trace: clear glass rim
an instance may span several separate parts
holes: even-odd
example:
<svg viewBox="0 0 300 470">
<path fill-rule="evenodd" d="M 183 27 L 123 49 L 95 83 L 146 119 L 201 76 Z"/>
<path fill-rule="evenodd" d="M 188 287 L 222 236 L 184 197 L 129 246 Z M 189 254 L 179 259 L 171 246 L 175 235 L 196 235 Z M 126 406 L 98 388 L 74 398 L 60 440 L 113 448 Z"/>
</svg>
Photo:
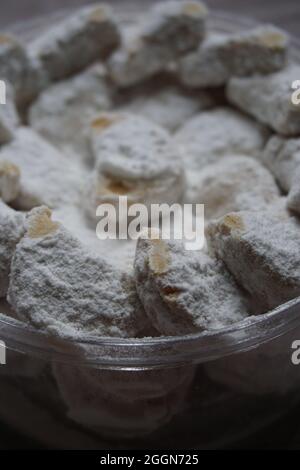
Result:
<svg viewBox="0 0 300 470">
<path fill-rule="evenodd" d="M 292 331 L 300 326 L 300 297 L 262 315 L 249 317 L 243 321 L 218 331 L 207 331 L 196 334 L 184 336 L 134 339 L 124 339 L 90 336 L 84 335 L 75 337 L 51 337 L 3 314 L 0 319 L 0 339 L 5 342 L 7 348 L 43 360 L 84 365 L 102 368 L 128 370 L 140 370 L 171 367 L 189 364 L 197 364 L 214 360 L 230 355 L 248 351 Z M 259 25 L 257 21 L 234 15 L 221 12 L 213 12 L 210 17 L 210 25 L 213 30 L 220 32 L 232 32 Z M 42 16 L 24 24 L 18 23 L 11 26 L 10 30 L 28 38 L 28 32 L 38 31 L 46 18 Z M 299 63 L 300 42 L 296 38 L 291 38 L 291 57 L 294 61 Z M 54 14 L 56 19 L 65 15 L 69 9 Z M 127 21 L 126 12 L 122 12 L 122 21 Z M 46 22 L 49 24 L 49 15 Z"/>
<path fill-rule="evenodd" d="M 249 317 L 242 321 L 224 329 L 214 331 L 212 330 L 185 336 L 133 339 L 129 339 L 89 336 L 85 335 L 59 337 L 50 336 L 12 318 L 2 315 L 0 322 L 0 338 L 9 349 L 30 355 L 38 359 L 93 366 L 102 368 L 134 370 L 178 366 L 186 364 L 197 364 L 214 360 L 230 355 L 248 351 L 299 328 L 300 324 L 300 297 L 262 315 Z"/>
</svg>

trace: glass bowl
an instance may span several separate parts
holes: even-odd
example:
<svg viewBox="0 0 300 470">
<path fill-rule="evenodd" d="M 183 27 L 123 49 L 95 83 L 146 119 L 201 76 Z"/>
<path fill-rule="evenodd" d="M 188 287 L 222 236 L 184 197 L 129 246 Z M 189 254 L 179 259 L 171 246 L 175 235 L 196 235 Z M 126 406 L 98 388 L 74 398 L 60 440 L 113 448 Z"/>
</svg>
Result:
<svg viewBox="0 0 300 470">
<path fill-rule="evenodd" d="M 3 305 L 0 321 L 0 340 L 6 344 L 6 365 L 0 366 L 0 420 L 27 437 L 34 439 L 38 443 L 51 448 L 94 449 L 142 448 L 203 449 L 232 448 L 247 444 L 299 403 L 300 371 L 292 362 L 292 343 L 300 337 L 300 297 L 266 314 L 249 318 L 228 328 L 213 332 L 207 332 L 181 337 L 129 340 L 82 336 L 75 340 L 71 338 L 57 339 L 51 338 L 9 317 L 8 305 Z M 220 32 L 232 32 L 251 27 L 258 24 L 240 17 L 221 13 L 211 13 L 211 29 Z M 40 31 L 50 22 L 48 17 L 17 25 L 9 29 L 27 40 Z M 120 20 L 129 23 L 133 21 L 130 8 L 120 8 Z M 291 54 L 293 60 L 299 62 L 299 44 L 293 38 Z M 61 18 L 66 12 L 57 12 L 51 21 Z"/>
</svg>

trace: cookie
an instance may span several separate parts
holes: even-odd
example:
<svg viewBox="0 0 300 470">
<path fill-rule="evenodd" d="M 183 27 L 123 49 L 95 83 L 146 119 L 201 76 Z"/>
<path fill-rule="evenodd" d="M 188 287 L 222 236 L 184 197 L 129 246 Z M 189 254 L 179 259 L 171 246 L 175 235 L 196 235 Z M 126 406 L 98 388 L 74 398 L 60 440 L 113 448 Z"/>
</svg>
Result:
<svg viewBox="0 0 300 470">
<path fill-rule="evenodd" d="M 177 202 L 181 197 L 184 190 L 185 178 L 182 166 L 180 149 L 176 148 L 167 132 L 163 129 L 144 118 L 128 114 L 111 113 L 101 115 L 92 122 L 91 140 L 92 148 L 96 162 L 96 169 L 91 183 L 87 183 L 86 208 L 88 213 L 94 219 L 97 206 L 103 203 L 118 204 L 119 196 L 127 196 L 129 205 L 136 203 L 144 203 L 147 207 L 151 204 L 164 202 L 169 203 Z"/>
<path fill-rule="evenodd" d="M 187 251 L 181 242 L 158 239 L 146 239 L 142 237 L 138 239 L 135 262 L 135 276 L 138 293 L 151 322 L 160 333 L 167 336 L 189 334 L 207 330 L 213 330 L 222 328 L 244 319 L 247 315 L 248 311 L 246 300 L 222 262 L 212 258 L 203 252 Z"/>
<path fill-rule="evenodd" d="M 182 83 L 192 88 L 203 87 L 215 87 L 225 85 L 230 78 L 235 76 L 242 77 L 247 77 L 257 74 L 261 75 L 273 73 L 283 68 L 287 62 L 288 40 L 287 35 L 280 29 L 270 25 L 264 25 L 250 30 L 232 34 L 217 34 L 209 36 L 200 46 L 197 51 L 193 52 L 182 59 L 179 66 L 179 75 Z"/>
<path fill-rule="evenodd" d="M 289 192 L 291 188 L 295 173 L 300 166 L 300 139 L 287 139 L 277 135 L 270 138 L 262 154 L 262 160 L 264 164 L 273 174 L 281 188 L 285 193 Z"/>
<path fill-rule="evenodd" d="M 223 216 L 230 212 L 236 211 L 249 210 L 254 211 L 267 209 L 277 202 L 280 197 L 280 193 L 272 174 L 255 159 L 251 157 L 241 156 L 225 156 L 217 162 L 207 166 L 200 172 L 197 182 L 197 186 L 188 188 L 186 200 L 191 202 L 204 204 L 205 216 L 206 220 Z"/>
<path fill-rule="evenodd" d="M 210 94 L 204 91 L 196 93 L 188 93 L 175 86 L 170 86 L 152 93 L 147 92 L 147 95 L 138 96 L 134 98 L 120 108 L 120 112 L 125 112 L 133 114 L 137 114 L 142 116 L 172 133 L 176 132 L 180 128 L 190 119 L 196 114 L 201 111 L 213 107 L 215 100 Z"/>
<path fill-rule="evenodd" d="M 242 78 L 232 78 L 229 82 L 227 88 L 227 95 L 228 99 L 231 103 L 252 116 L 260 122 L 268 126 L 276 132 L 284 136 L 297 136 L 300 132 L 300 106 L 292 103 L 292 83 L 299 78 L 300 66 L 292 64 L 284 70 L 268 76 L 257 76 Z"/>
<path fill-rule="evenodd" d="M 209 111 L 203 111 L 191 118 L 175 135 L 175 143 L 182 151 L 186 173 L 187 183 L 186 202 L 197 202 L 197 192 L 199 187 L 200 175 L 207 165 L 222 162 L 225 156 L 243 155 L 248 156 L 259 156 L 264 146 L 269 132 L 262 126 L 235 111 L 228 108 L 217 108 Z"/>
<path fill-rule="evenodd" d="M 187 52 L 196 48 L 202 40 L 205 34 L 205 22 L 207 14 L 206 8 L 202 3 L 194 1 L 185 1 L 181 2 L 173 1 L 169 1 L 160 3 L 154 6 L 146 16 L 145 21 L 138 27 L 136 32 L 125 39 L 123 46 L 113 55 L 109 61 L 109 68 L 110 74 L 115 83 L 120 87 L 127 87 L 138 83 L 168 68 L 168 64 Z"/>
<path fill-rule="evenodd" d="M 89 150 L 87 140 L 87 129 L 91 120 L 101 112 L 109 110 L 112 106 L 111 91 L 106 82 L 106 75 L 104 67 L 99 64 L 92 66 L 78 75 L 62 81 L 47 88 L 32 105 L 29 112 L 29 120 L 30 126 L 53 144 L 66 150 L 70 150 L 82 157 L 89 160 Z"/>
<path fill-rule="evenodd" d="M 24 232 L 24 218 L 23 214 L 16 211 L 7 206 L 1 199 L 0 202 L 0 297 L 5 297 L 6 295 L 9 283 L 9 277 L 11 265 L 11 261 L 15 251 L 17 244 L 22 237 Z"/>
<path fill-rule="evenodd" d="M 14 90 L 16 103 L 20 109 L 22 109 L 35 99 L 40 91 L 46 86 L 47 80 L 37 61 L 31 57 L 27 49 L 13 36 L 1 34 L 0 37 L 0 75 L 1 79 L 10 84 Z"/>
<path fill-rule="evenodd" d="M 85 7 L 76 12 L 48 30 L 42 35 L 35 39 L 29 46 L 30 55 L 39 63 L 46 74 L 48 81 L 60 80 L 80 71 L 98 60 L 105 59 L 119 45 L 120 37 L 117 24 L 115 20 L 113 11 L 106 5 L 99 4 Z"/>
<path fill-rule="evenodd" d="M 6 145 L 0 149 L 0 162 L 4 161 L 8 164 L 18 168 L 20 175 L 20 186 L 17 198 L 14 201 L 14 205 L 18 208 L 24 210 L 29 210 L 41 204 L 46 204 L 52 207 L 65 203 L 76 204 L 80 196 L 80 188 L 81 180 L 84 180 L 84 170 L 75 162 L 70 160 L 49 143 L 30 128 L 24 127 L 20 127 L 15 133 L 13 141 Z"/>
<path fill-rule="evenodd" d="M 36 328 L 53 335 L 60 336 L 85 334 L 90 335 L 120 337 L 137 337 L 149 323 L 138 298 L 132 276 L 125 272 L 118 271 L 100 258 L 95 256 L 74 237 L 59 223 L 51 220 L 51 211 L 44 206 L 33 210 L 27 217 L 25 235 L 17 246 L 12 263 L 8 299 L 19 320 L 27 322 Z"/>
<path fill-rule="evenodd" d="M 299 248 L 300 244 L 299 225 L 293 218 L 279 217 L 263 212 L 241 212 L 228 214 L 219 220 L 211 222 L 207 229 L 207 237 L 210 250 L 223 261 L 238 283 L 251 297 L 257 313 L 264 313 L 300 295 L 300 271 Z"/>
<path fill-rule="evenodd" d="M 300 214 L 300 168 L 299 166 L 295 172 L 292 182 L 290 191 L 288 195 L 287 204 L 288 209 L 294 212 L 299 216 Z"/>
</svg>

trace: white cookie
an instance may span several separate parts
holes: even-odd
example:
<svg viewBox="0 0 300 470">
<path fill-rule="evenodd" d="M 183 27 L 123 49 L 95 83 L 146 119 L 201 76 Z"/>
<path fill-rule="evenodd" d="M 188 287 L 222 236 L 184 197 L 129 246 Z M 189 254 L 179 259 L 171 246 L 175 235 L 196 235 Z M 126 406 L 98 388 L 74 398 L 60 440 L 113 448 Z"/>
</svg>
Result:
<svg viewBox="0 0 300 470">
<path fill-rule="evenodd" d="M 13 210 L 0 200 L 0 297 L 5 297 L 8 289 L 11 261 L 17 244 L 21 238 L 24 232 L 24 218 L 23 214 Z"/>
<path fill-rule="evenodd" d="M 177 202 L 182 197 L 185 181 L 180 152 L 174 145 L 168 133 L 163 129 L 142 117 L 128 114 L 103 114 L 92 123 L 92 134 L 91 139 L 92 147 L 96 161 L 96 170 L 91 184 L 87 184 L 88 192 L 86 199 L 87 212 L 94 218 L 97 205 L 104 203 L 117 204 L 119 195 L 128 196 L 128 204 L 143 203 L 147 205 L 163 202 L 170 203 Z"/>
<path fill-rule="evenodd" d="M 99 256 L 105 261 L 113 266 L 117 270 L 131 272 L 134 258 L 136 241 L 131 239 L 121 240 L 117 238 L 115 239 L 110 239 L 100 240 L 96 235 L 97 220 L 94 220 L 94 225 L 91 220 L 87 220 L 86 215 L 81 206 L 68 205 L 64 205 L 57 208 L 53 209 L 53 219 L 61 222 L 68 231 L 72 233 L 74 237 L 78 238 L 84 246 L 97 256 Z"/>
<path fill-rule="evenodd" d="M 151 322 L 160 333 L 167 336 L 188 334 L 206 330 L 215 330 L 229 325 L 241 320 L 247 316 L 247 305 L 243 295 L 226 269 L 223 263 L 211 258 L 203 252 L 187 251 L 181 242 L 159 240 L 152 240 L 140 238 L 137 247 L 135 263 L 135 275 L 138 293 Z"/>
<path fill-rule="evenodd" d="M 245 210 L 261 210 L 266 209 L 276 202 L 280 196 L 279 190 L 271 173 L 265 168 L 255 159 L 251 157 L 241 156 L 227 156 L 215 163 L 207 166 L 198 174 L 197 185 L 187 188 L 187 198 L 190 202 L 205 204 L 205 218 L 208 219 L 221 217 L 229 212 Z"/>
<path fill-rule="evenodd" d="M 0 149 L 0 162 L 4 161 L 16 166 L 20 172 L 20 189 L 19 194 L 15 202 L 16 207 L 27 210 L 39 205 L 44 204 L 54 207 L 64 202 L 77 203 L 80 193 L 80 189 L 81 179 L 85 180 L 81 168 L 75 162 L 68 159 L 54 147 L 40 136 L 32 129 L 24 127 L 20 127 L 16 132 L 13 141 Z"/>
<path fill-rule="evenodd" d="M 248 155 L 257 156 L 264 146 L 267 135 L 266 129 L 250 119 L 235 111 L 228 108 L 218 108 L 209 111 L 205 111 L 200 113 L 187 122 L 175 135 L 176 144 L 183 147 L 185 162 L 188 171 L 192 172 L 201 170 L 208 164 L 214 163 L 224 157 L 224 155 Z"/>
<path fill-rule="evenodd" d="M 80 71 L 89 65 L 98 60 L 105 58 L 118 46 L 120 38 L 117 25 L 112 11 L 109 6 L 101 4 L 85 7 L 76 12 L 45 32 L 31 43 L 29 47 L 31 56 L 40 62 L 50 81 L 59 80 Z"/>
<path fill-rule="evenodd" d="M 287 204 L 287 208 L 293 212 L 300 214 L 300 139 L 296 138 L 292 139 L 288 139 L 278 136 L 273 136 L 269 141 L 263 153 L 263 162 L 273 173 L 284 192 L 288 193 Z"/>
<path fill-rule="evenodd" d="M 84 156 L 88 155 L 86 129 L 94 117 L 101 112 L 110 109 L 112 105 L 111 100 L 111 93 L 105 79 L 105 71 L 103 65 L 97 64 L 76 76 L 52 85 L 43 92 L 31 107 L 29 115 L 30 126 L 54 144 L 66 149 L 70 148 L 79 154 Z"/>
<path fill-rule="evenodd" d="M 200 113 L 189 120 L 175 135 L 175 143 L 181 150 L 183 154 L 187 179 L 187 186 L 186 202 L 194 202 L 196 195 L 200 178 L 200 174 L 207 165 L 213 164 L 223 160 L 226 155 L 244 155 L 255 156 L 259 155 L 265 144 L 268 134 L 265 128 L 235 111 L 228 108 L 218 108 L 210 111 L 205 111 Z"/>
<path fill-rule="evenodd" d="M 288 209 L 294 212 L 296 212 L 299 217 L 300 213 L 300 165 L 295 172 L 292 182 L 291 187 L 291 189 L 288 195 L 287 204 Z"/>
<path fill-rule="evenodd" d="M 193 52 L 182 59 L 179 66 L 179 74 L 182 82 L 186 85 L 192 87 L 214 87 L 223 85 L 233 76 L 248 76 L 256 74 L 268 74 L 282 69 L 286 65 L 288 40 L 287 35 L 279 29 L 270 25 L 263 25 L 251 30 L 229 35 L 221 34 L 211 36 L 202 44 L 196 52 Z"/>
<path fill-rule="evenodd" d="M 25 235 L 17 246 L 12 263 L 8 300 L 20 320 L 29 322 L 33 326 L 50 334 L 61 336 L 83 334 L 118 337 L 137 337 L 149 323 L 137 296 L 133 279 L 130 275 L 116 270 L 100 258 L 92 254 L 60 224 L 51 220 L 51 211 L 44 206 L 33 210 L 28 216 Z"/>
<path fill-rule="evenodd" d="M 262 155 L 262 161 L 269 169 L 273 174 L 282 189 L 286 193 L 291 189 L 292 183 L 297 169 L 300 168 L 300 139 L 286 139 L 277 135 L 271 137 L 266 146 Z"/>
<path fill-rule="evenodd" d="M 181 127 L 199 111 L 213 107 L 214 102 L 213 97 L 204 90 L 196 94 L 190 94 L 183 91 L 176 87 L 170 87 L 146 95 L 138 96 L 120 108 L 120 112 L 126 112 L 140 115 L 173 133 Z"/>
<path fill-rule="evenodd" d="M 222 260 L 238 282 L 252 298 L 255 309 L 257 313 L 265 312 L 300 295 L 300 227 L 295 220 L 262 212 L 241 212 L 229 214 L 217 221 L 211 222 L 207 229 L 207 233 L 209 246 L 216 256 Z"/>
<path fill-rule="evenodd" d="M 111 78 L 116 85 L 121 88 L 125 88 L 135 85 L 144 80 L 166 69 L 169 62 L 169 55 L 160 45 L 144 45 L 139 37 L 133 40 L 131 40 L 130 44 L 126 44 L 120 49 L 116 51 L 108 61 L 108 71 Z"/>
<path fill-rule="evenodd" d="M 288 197 L 284 195 L 277 198 L 263 210 L 269 213 L 270 215 L 282 220 L 286 219 L 288 221 L 295 224 L 297 226 L 298 223 L 296 218 L 293 215 L 292 211 L 289 210 L 287 206 Z"/>
<path fill-rule="evenodd" d="M 123 87 L 127 87 L 133 85 L 154 75 L 159 72 L 167 69 L 169 63 L 181 55 L 196 48 L 203 39 L 205 32 L 205 21 L 207 14 L 206 8 L 202 3 L 194 1 L 185 1 L 181 2 L 173 1 L 167 1 L 154 6 L 140 26 L 136 34 L 132 35 L 126 40 L 121 49 L 116 52 L 111 58 L 109 62 L 109 68 L 111 76 L 118 86 Z"/>
<path fill-rule="evenodd" d="M 245 78 L 232 78 L 229 82 L 227 88 L 227 96 L 230 102 L 255 118 L 262 123 L 267 125 L 280 134 L 287 136 L 297 136 L 300 132 L 300 106 L 292 103 L 292 86 L 293 82 L 299 79 L 300 69 L 299 65 L 290 65 L 289 67 L 280 72 L 267 76 L 256 76 Z"/>
<path fill-rule="evenodd" d="M 18 105 L 21 109 L 36 97 L 42 88 L 44 88 L 46 84 L 46 79 L 42 71 L 35 60 L 30 57 L 26 49 L 14 37 L 2 34 L 0 37 L 0 76 L 2 80 L 4 80 L 12 85 L 15 93 L 15 98 Z"/>
<path fill-rule="evenodd" d="M 202 2 L 193 0 L 185 0 L 180 2 L 172 0 L 156 3 L 142 21 L 141 29 L 141 37 L 147 42 L 155 42 L 163 45 L 170 42 L 169 46 L 176 53 L 181 53 L 195 47 L 203 39 L 205 32 L 205 22 L 208 12 L 206 7 Z"/>
</svg>

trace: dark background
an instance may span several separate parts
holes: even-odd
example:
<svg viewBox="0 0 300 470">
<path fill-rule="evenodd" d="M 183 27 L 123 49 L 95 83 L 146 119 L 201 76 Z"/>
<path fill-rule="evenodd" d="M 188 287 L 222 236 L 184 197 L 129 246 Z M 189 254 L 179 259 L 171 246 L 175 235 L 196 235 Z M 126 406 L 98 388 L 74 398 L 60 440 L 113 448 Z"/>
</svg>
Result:
<svg viewBox="0 0 300 470">
<path fill-rule="evenodd" d="M 300 0 L 295 0 L 203 0 L 211 9 L 216 9 L 245 15 L 246 17 L 250 17 L 265 21 L 274 23 L 286 29 L 296 35 L 300 35 L 299 27 L 300 25 Z M 0 11 L 0 26 L 6 28 L 13 22 L 20 21 L 44 14 L 51 13 L 60 8 L 85 5 L 89 3 L 96 3 L 83 0 L 1 0 Z M 157 0 L 131 0 L 131 3 L 142 4 L 153 4 Z M 111 4 L 125 4 L 124 0 L 101 0 Z"/>
<path fill-rule="evenodd" d="M 211 9 L 243 15 L 247 18 L 251 18 L 276 24 L 296 36 L 300 37 L 300 0 L 203 0 Z M 85 5 L 92 2 L 81 0 L 1 0 L 0 11 L 0 29 L 10 29 L 12 24 L 34 19 L 36 17 L 53 13 L 59 9 L 68 8 Z M 300 408 L 297 414 L 295 411 L 276 424 L 276 432 L 273 428 L 265 429 L 263 435 L 257 435 L 254 442 L 249 443 L 245 442 L 245 447 L 256 448 L 287 448 L 300 449 Z M 37 447 L 33 444 L 0 424 L 0 449 L 9 449 Z M 129 0 L 133 4 L 142 5 L 152 5 L 157 0 Z M 101 0 L 114 5 L 121 5 L 124 10 L 125 0 Z"/>
</svg>

